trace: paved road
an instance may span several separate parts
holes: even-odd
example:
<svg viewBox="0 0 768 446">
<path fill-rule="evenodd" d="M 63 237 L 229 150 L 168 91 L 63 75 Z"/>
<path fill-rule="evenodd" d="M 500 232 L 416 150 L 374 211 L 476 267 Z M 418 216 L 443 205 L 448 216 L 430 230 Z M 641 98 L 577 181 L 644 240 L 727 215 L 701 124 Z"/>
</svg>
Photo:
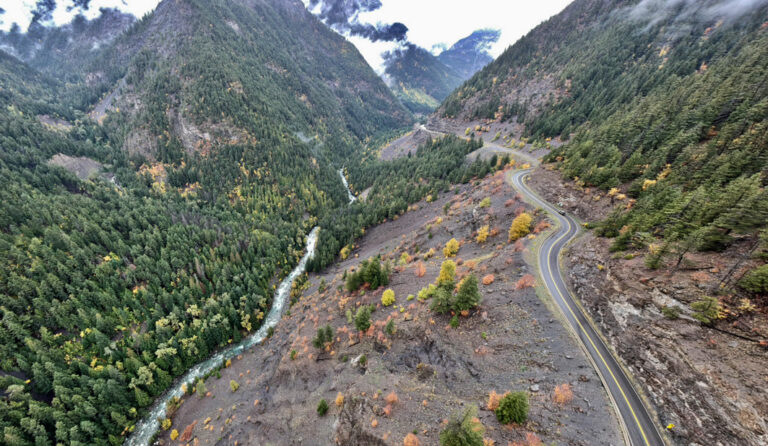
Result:
<svg viewBox="0 0 768 446">
<path fill-rule="evenodd" d="M 559 264 L 559 256 L 564 247 L 576 236 L 579 230 L 578 224 L 569 216 L 560 214 L 553 206 L 540 198 L 526 186 L 525 182 L 529 170 L 512 172 L 509 179 L 515 188 L 549 213 L 559 222 L 559 229 L 545 240 L 538 254 L 538 260 L 541 277 L 554 300 L 577 335 L 589 355 L 613 402 L 622 423 L 627 440 L 633 446 L 662 446 L 664 443 L 656 426 L 656 422 L 649 414 L 642 400 L 636 392 L 620 365 L 595 331 L 567 288 Z"/>
</svg>

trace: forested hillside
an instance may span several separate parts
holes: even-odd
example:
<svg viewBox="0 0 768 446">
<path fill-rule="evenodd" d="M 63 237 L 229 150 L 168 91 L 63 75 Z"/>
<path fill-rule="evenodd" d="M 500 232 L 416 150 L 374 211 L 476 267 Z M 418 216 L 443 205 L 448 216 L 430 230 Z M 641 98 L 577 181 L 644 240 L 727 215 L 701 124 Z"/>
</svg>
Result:
<svg viewBox="0 0 768 446">
<path fill-rule="evenodd" d="M 311 16 L 297 0 L 236 1 L 168 0 L 108 45 L 94 50 L 93 60 L 67 72 L 34 68 L 0 51 L 0 207 L 0 443 L 11 445 L 46 444 L 121 444 L 153 400 L 190 366 L 258 328 L 270 305 L 274 284 L 298 262 L 307 232 L 320 222 L 322 236 L 314 269 L 327 264 L 367 226 L 402 212 L 407 204 L 444 189 L 447 181 L 465 181 L 493 170 L 489 162 L 466 166 L 463 157 L 479 144 L 453 138 L 428 144 L 416 157 L 399 161 L 394 168 L 367 156 L 363 147 L 410 123 L 410 117 L 353 46 Z M 370 200 L 350 207 L 337 171 L 343 161 L 357 190 L 374 185 Z M 50 161 L 55 156 L 88 161 L 101 169 L 84 180 Z"/>
<path fill-rule="evenodd" d="M 647 265 L 658 268 L 673 258 L 678 265 L 691 250 L 723 250 L 736 241 L 754 240 L 746 245 L 751 254 L 764 256 L 768 205 L 768 7 L 752 1 L 747 9 L 741 3 L 725 0 L 685 2 L 577 0 L 562 12 L 529 33 L 444 101 L 438 114 L 463 119 L 512 120 L 524 124 L 525 135 L 543 144 L 545 138 L 560 136 L 568 142 L 548 155 L 547 159 L 582 186 L 600 188 L 627 203 L 597 226 L 599 234 L 616 238 L 613 249 L 648 248 Z M 746 274 L 740 283 L 742 291 L 765 297 L 768 273 L 764 266 Z"/>
</svg>

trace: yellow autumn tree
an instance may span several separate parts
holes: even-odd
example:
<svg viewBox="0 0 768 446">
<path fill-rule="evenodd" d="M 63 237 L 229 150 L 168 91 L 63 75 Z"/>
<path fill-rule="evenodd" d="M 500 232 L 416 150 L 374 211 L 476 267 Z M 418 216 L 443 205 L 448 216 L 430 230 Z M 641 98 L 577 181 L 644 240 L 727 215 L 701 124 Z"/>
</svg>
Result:
<svg viewBox="0 0 768 446">
<path fill-rule="evenodd" d="M 476 239 L 477 243 L 484 243 L 487 239 L 490 233 L 490 229 L 489 225 L 483 225 L 478 231 Z"/>
<path fill-rule="evenodd" d="M 527 213 L 522 213 L 514 219 L 511 226 L 509 230 L 509 241 L 512 242 L 517 240 L 527 235 L 530 231 L 530 227 L 533 219 L 531 215 Z"/>
<path fill-rule="evenodd" d="M 459 250 L 459 242 L 454 238 L 452 238 L 452 239 L 448 241 L 443 251 L 445 257 L 455 257 Z"/>
<path fill-rule="evenodd" d="M 393 290 L 392 289 L 388 289 L 383 292 L 382 296 L 381 301 L 384 306 L 390 306 L 395 303 L 395 294 Z"/>
<path fill-rule="evenodd" d="M 452 283 L 455 281 L 455 277 L 456 265 L 454 261 L 450 260 L 446 260 L 442 263 L 439 275 L 437 281 L 437 285 L 440 285 L 448 283 Z"/>
</svg>

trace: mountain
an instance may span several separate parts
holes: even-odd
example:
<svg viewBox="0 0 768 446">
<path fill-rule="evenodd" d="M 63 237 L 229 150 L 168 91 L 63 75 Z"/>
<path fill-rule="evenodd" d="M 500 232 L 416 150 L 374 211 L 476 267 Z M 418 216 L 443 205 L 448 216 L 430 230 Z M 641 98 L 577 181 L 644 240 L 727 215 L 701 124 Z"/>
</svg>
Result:
<svg viewBox="0 0 768 446">
<path fill-rule="evenodd" d="M 404 43 L 402 47 L 385 54 L 385 69 L 383 77 L 394 93 L 407 108 L 414 113 L 427 114 L 435 110 L 443 100 L 465 80 L 493 60 L 487 50 L 490 45 L 499 39 L 500 32 L 496 30 L 478 30 L 457 42 L 438 56 L 412 43 Z"/>
<path fill-rule="evenodd" d="M 80 65 L 35 53 L 23 61 L 0 50 L 0 242 L 0 433 L 3 444 L 121 444 L 155 399 L 191 366 L 258 329 L 271 305 L 275 282 L 287 275 L 302 256 L 307 233 L 316 225 L 322 228 L 312 268 L 319 269 L 334 261 L 368 226 L 402 214 L 410 204 L 449 188 L 449 181 L 465 181 L 495 169 L 487 161 L 468 165 L 464 157 L 478 145 L 455 138 L 431 144 L 418 155 L 391 166 L 377 160 L 375 146 L 411 124 L 411 116 L 350 43 L 314 18 L 298 0 L 165 0 L 151 13 L 100 47 L 73 45 L 67 49 L 90 48 Z M 370 189 L 367 200 L 351 205 L 338 172 L 343 164 L 356 191 Z"/>
<path fill-rule="evenodd" d="M 462 80 L 459 75 L 426 50 L 413 44 L 408 44 L 403 48 L 388 53 L 384 77 L 394 93 L 408 109 L 415 113 L 430 113 L 457 87 L 461 84 Z"/>
<path fill-rule="evenodd" d="M 77 71 L 84 65 L 91 63 L 101 47 L 108 45 L 136 21 L 135 17 L 115 9 L 101 8 L 99 16 L 89 21 L 82 15 L 77 15 L 71 23 L 60 27 L 46 27 L 36 22 L 32 24 L 26 33 L 21 33 L 17 24 L 8 32 L 0 32 L 0 48 L 10 53 L 35 68 L 57 77 L 65 77 L 69 74 Z"/>
<path fill-rule="evenodd" d="M 458 41 L 448 49 L 442 52 L 437 56 L 440 62 L 454 71 L 464 80 L 468 79 L 477 72 L 493 60 L 493 58 L 488 52 L 489 47 L 499 39 L 500 35 L 500 30 L 476 30 L 470 35 Z"/>
<path fill-rule="evenodd" d="M 368 135 L 409 124 L 411 118 L 367 64 L 352 44 L 331 31 L 306 11 L 298 0 L 258 1 L 245 2 L 206 1 L 162 2 L 155 11 L 118 39 L 84 75 L 95 90 L 107 93 L 92 111 L 98 120 L 115 113 L 120 123 L 130 123 L 123 137 L 125 149 L 133 153 L 178 157 L 181 150 L 194 151 L 197 144 L 205 145 L 212 140 L 244 140 L 255 129 L 286 124 L 294 132 L 338 137 L 345 135 L 359 141 Z M 331 150 L 339 150 L 353 141 L 348 139 Z M 171 137 L 163 139 L 166 131 Z"/>
<path fill-rule="evenodd" d="M 639 242 L 634 236 L 649 231 L 662 236 L 666 243 L 694 243 L 698 248 L 722 250 L 739 237 L 766 228 L 766 169 L 768 165 L 764 127 L 767 123 L 764 103 L 768 97 L 765 57 L 768 53 L 768 5 L 738 16 L 728 6 L 730 1 L 686 2 L 657 11 L 648 8 L 648 2 L 580 0 L 529 33 L 445 100 L 438 114 L 466 119 L 513 120 L 524 124 L 525 134 L 534 139 L 559 136 L 570 141 L 548 156 L 569 178 L 577 178 L 585 185 L 607 189 L 622 186 L 638 204 L 604 222 L 601 232 L 618 237 L 617 250 Z M 666 225 L 661 215 L 677 215 L 682 225 Z M 691 206 L 706 196 L 710 204 Z"/>
</svg>

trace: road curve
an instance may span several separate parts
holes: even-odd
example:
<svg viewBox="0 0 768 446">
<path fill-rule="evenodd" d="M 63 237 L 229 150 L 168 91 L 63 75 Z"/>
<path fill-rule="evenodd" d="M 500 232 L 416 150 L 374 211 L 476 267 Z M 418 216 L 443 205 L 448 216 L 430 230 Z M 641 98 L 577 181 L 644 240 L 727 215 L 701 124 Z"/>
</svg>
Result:
<svg viewBox="0 0 768 446">
<path fill-rule="evenodd" d="M 625 436 L 631 446 L 663 446 L 664 442 L 654 420 L 616 359 L 597 333 L 569 291 L 564 281 L 559 262 L 559 256 L 563 249 L 579 233 L 579 226 L 570 216 L 560 214 L 556 208 L 537 196 L 525 183 L 529 170 L 522 170 L 512 173 L 508 179 L 516 189 L 531 201 L 545 210 L 559 223 L 558 230 L 545 240 L 538 253 L 538 260 L 540 277 L 570 326 L 575 332 L 592 361 L 612 401 L 623 426 Z"/>
</svg>

